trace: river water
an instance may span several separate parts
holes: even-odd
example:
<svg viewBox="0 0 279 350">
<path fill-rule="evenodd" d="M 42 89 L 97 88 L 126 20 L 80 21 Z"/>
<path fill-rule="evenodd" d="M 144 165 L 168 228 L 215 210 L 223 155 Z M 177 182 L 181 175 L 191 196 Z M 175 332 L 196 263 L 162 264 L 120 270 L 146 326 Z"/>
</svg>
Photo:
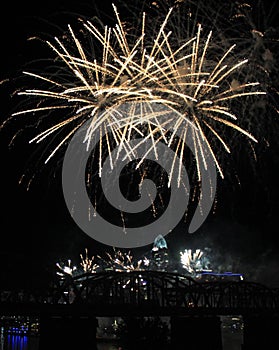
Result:
<svg viewBox="0 0 279 350">
<path fill-rule="evenodd" d="M 13 336 L 9 335 L 0 339 L 0 350 L 39 350 L 39 337 L 35 337 L 19 336 L 17 335 Z M 238 335 L 234 340 L 231 338 L 226 339 L 223 343 L 223 350 L 241 350 L 241 340 Z M 117 350 L 120 348 L 115 344 L 106 342 L 104 343 L 100 343 L 96 346 L 98 350 Z"/>
<path fill-rule="evenodd" d="M 1 337 L 0 344 L 0 350 L 39 350 L 39 337 L 32 337 L 15 335 L 15 336 L 9 335 L 5 337 Z M 239 339 L 239 336 L 236 336 L 235 339 L 230 338 L 224 339 L 223 344 L 223 350 L 241 350 L 241 339 Z M 107 342 L 102 342 L 97 345 L 97 350 L 117 350 L 120 348 L 115 344 Z"/>
<path fill-rule="evenodd" d="M 240 318 L 226 317 L 222 319 L 222 336 L 223 350 L 241 350 L 241 345 L 243 342 L 243 325 Z M 39 350 L 39 335 L 35 336 L 20 335 L 6 334 L 4 327 L 0 327 L 0 350 Z M 102 340 L 98 341 L 97 350 L 118 350 L 117 340 L 106 339 L 103 337 Z M 102 331 L 99 335 L 103 336 L 106 335 L 106 332 L 110 332 L 111 319 L 107 319 L 99 319 L 100 329 Z M 114 325 L 116 321 L 115 319 L 113 325 Z"/>
</svg>

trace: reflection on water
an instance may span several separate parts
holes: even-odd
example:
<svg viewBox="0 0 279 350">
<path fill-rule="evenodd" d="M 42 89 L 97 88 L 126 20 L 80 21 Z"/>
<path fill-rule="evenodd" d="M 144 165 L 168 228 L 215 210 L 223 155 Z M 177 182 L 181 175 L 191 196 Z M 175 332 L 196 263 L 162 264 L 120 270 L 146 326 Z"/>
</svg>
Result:
<svg viewBox="0 0 279 350">
<path fill-rule="evenodd" d="M 5 335 L 1 332 L 0 345 L 0 350 L 39 350 L 39 337 L 26 336 L 16 335 Z M 101 343 L 97 345 L 97 349 L 100 350 L 118 350 L 119 348 L 116 344 L 110 343 Z"/>
<path fill-rule="evenodd" d="M 34 337 L 23 336 L 19 335 L 5 335 L 1 334 L 0 345 L 0 349 L 3 350 L 38 350 L 38 345 L 39 339 Z"/>
<path fill-rule="evenodd" d="M 30 336 L 22 335 L 18 335 L 6 334 L 3 327 L 1 327 L 0 336 L 0 350 L 39 350 L 39 337 Z M 97 349 L 100 350 L 117 350 L 120 348 L 115 344 L 111 343 L 107 342 L 109 343 L 102 343 L 98 344 Z"/>
<path fill-rule="evenodd" d="M 27 350 L 28 343 L 28 339 L 27 336 L 12 335 L 8 335 L 6 339 L 7 339 L 7 344 L 6 349 L 13 350 Z"/>
<path fill-rule="evenodd" d="M 38 350 L 39 338 L 40 337 L 27 336 L 23 334 L 9 334 L 6 332 L 4 327 L 1 327 L 0 332 L 0 350 Z"/>
</svg>

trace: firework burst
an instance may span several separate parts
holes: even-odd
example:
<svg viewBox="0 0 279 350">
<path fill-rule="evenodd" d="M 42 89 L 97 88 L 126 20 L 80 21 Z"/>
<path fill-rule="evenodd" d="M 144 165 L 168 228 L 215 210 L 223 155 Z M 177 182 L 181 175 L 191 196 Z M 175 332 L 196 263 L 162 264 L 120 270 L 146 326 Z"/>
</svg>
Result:
<svg viewBox="0 0 279 350">
<path fill-rule="evenodd" d="M 106 252 L 106 257 L 105 259 L 99 256 L 98 257 L 102 260 L 104 265 L 104 269 L 111 269 L 114 271 L 119 271 L 117 272 L 125 271 L 129 271 L 142 270 L 147 269 L 150 263 L 149 259 L 145 257 L 144 257 L 138 261 L 134 260 L 133 256 L 130 251 L 128 252 L 124 252 L 120 250 L 116 250 L 114 247 L 113 254 Z"/>
<path fill-rule="evenodd" d="M 65 262 L 57 263 L 56 264 L 59 270 L 57 271 L 57 275 L 61 277 L 61 278 L 65 278 L 67 276 L 71 276 L 71 277 L 75 276 L 78 272 L 78 270 L 76 266 L 72 263 L 71 259 L 68 259 L 66 263 Z"/>
<path fill-rule="evenodd" d="M 152 6 L 157 8 L 153 18 L 150 12 L 141 11 L 140 20 L 126 18 L 122 20 L 116 6 L 112 5 L 115 25 L 106 26 L 97 18 L 80 20 L 81 30 L 68 25 L 68 31 L 61 37 L 45 41 L 53 56 L 53 64 L 46 66 L 44 71 L 25 71 L 23 75 L 34 82 L 33 88 L 22 90 L 19 94 L 29 104 L 12 114 L 12 118 L 24 115 L 35 119 L 41 130 L 31 138 L 30 143 L 47 145 L 48 155 L 44 158 L 47 163 L 69 145 L 64 160 L 62 173 L 64 197 L 72 216 L 79 211 L 77 197 L 65 198 L 65 192 L 71 192 L 73 187 L 65 189 L 65 164 L 73 155 L 69 150 L 78 139 L 76 151 L 86 155 L 85 180 L 82 174 L 82 186 L 86 181 L 86 203 L 88 208 L 88 218 L 82 217 L 80 227 L 86 220 L 98 223 L 97 203 L 103 194 L 107 202 L 109 192 L 102 188 L 103 193 L 99 196 L 104 177 L 112 179 L 106 183 L 110 187 L 120 178 L 115 175 L 120 164 L 128 164 L 141 177 L 135 202 L 142 203 L 145 193 L 140 189 L 146 187 L 146 169 L 153 161 L 160 169 L 158 177 L 169 187 L 166 192 L 175 187 L 183 190 L 184 212 L 188 210 L 185 198 L 193 188 L 193 197 L 199 200 L 200 217 L 206 218 L 211 207 L 205 207 L 206 197 L 211 205 L 215 197 L 217 169 L 221 178 L 225 178 L 224 155 L 230 154 L 242 135 L 252 145 L 257 143 L 259 134 L 255 135 L 253 125 L 258 122 L 259 112 L 257 118 L 248 112 L 250 107 L 262 104 L 265 98 L 268 84 L 261 84 L 262 74 L 253 74 L 253 68 L 258 57 L 251 50 L 245 51 L 245 37 L 240 39 L 234 34 L 239 32 L 235 25 L 244 12 L 240 6 L 225 6 L 229 20 L 222 18 L 223 6 L 216 17 L 213 2 L 206 6 L 198 0 L 196 8 L 191 0 L 186 8 L 183 1 L 175 1 L 172 7 L 170 1 L 165 1 L 166 7 L 160 7 L 155 1 Z M 134 224 L 125 216 L 134 203 L 130 203 L 125 207 L 128 201 L 112 206 L 121 212 L 121 222 L 125 235 Z M 161 213 L 154 204 L 153 192 L 148 188 L 146 197 L 154 218 L 160 217 Z M 193 171 L 191 187 L 185 175 L 185 165 Z M 272 52 L 265 50 L 264 61 L 273 65 Z M 132 245 L 119 245 L 119 237 L 109 245 L 128 248 Z M 160 161 L 165 157 L 172 166 L 164 167 Z M 83 268 L 87 271 L 90 258 L 86 255 Z M 165 209 L 165 198 L 161 197 L 160 204 Z M 164 154 L 159 150 L 163 143 L 166 150 Z M 69 173 L 72 181 L 74 171 L 71 167 Z M 231 19 L 236 19 L 233 26 L 228 26 Z M 80 156 L 77 166 L 84 163 Z M 260 35 L 254 28 L 250 33 Z M 83 139 L 75 138 L 84 132 Z M 161 174 L 167 167 L 166 176 Z M 170 209 L 175 207 L 170 200 Z M 133 188 L 136 183 L 131 179 Z M 264 69 L 269 74 L 272 70 Z M 153 240 L 152 236 L 146 244 Z M 93 167 L 88 167 L 90 161 Z"/>
<path fill-rule="evenodd" d="M 47 138 L 59 134 L 61 130 L 67 130 L 44 162 L 49 161 L 61 147 L 67 143 L 78 129 L 90 120 L 84 142 L 88 147 L 97 130 L 99 135 L 99 176 L 102 172 L 103 145 L 107 150 L 112 169 L 122 149 L 125 151 L 127 159 L 136 154 L 136 147 L 130 147 L 130 140 L 135 134 L 143 137 L 143 142 L 151 139 L 152 145 L 146 153 L 146 158 L 150 152 L 156 153 L 156 146 L 159 141 L 164 141 L 169 147 L 173 147 L 180 160 L 182 166 L 186 138 L 190 133 L 195 145 L 195 155 L 197 167 L 198 179 L 201 180 L 200 167 L 207 162 L 206 153 L 211 154 L 222 178 L 224 174 L 214 150 L 217 141 L 229 153 L 229 146 L 224 138 L 222 126 L 226 126 L 257 142 L 250 132 L 238 125 L 239 109 L 233 110 L 233 102 L 248 97 L 266 94 L 259 87 L 259 82 L 234 82 L 233 75 L 247 65 L 247 59 L 236 59 L 232 54 L 235 44 L 220 54 L 212 42 L 214 33 L 210 32 L 203 38 L 203 25 L 197 25 L 195 37 L 186 32 L 184 40 L 177 44 L 168 28 L 173 9 L 169 10 L 155 35 L 148 32 L 146 26 L 146 15 L 143 13 L 139 35 L 131 35 L 127 33 L 116 8 L 113 4 L 116 23 L 114 27 L 99 27 L 89 20 L 82 23 L 85 36 L 96 45 L 95 51 L 101 55 L 89 55 L 88 49 L 69 25 L 66 43 L 56 37 L 54 42 L 47 42 L 61 65 L 61 69 L 57 75 L 47 76 L 30 72 L 23 73 L 47 85 L 45 89 L 28 89 L 18 94 L 35 98 L 36 103 L 33 107 L 16 112 L 13 116 L 24 114 L 56 113 L 63 118 L 34 137 L 30 142 L 40 143 Z M 113 144 L 118 144 L 119 150 L 116 159 L 112 157 Z M 183 142 L 174 143 L 176 134 Z M 119 107 L 127 105 L 126 113 Z M 158 112 L 157 105 L 163 106 Z M 144 156 L 138 166 L 144 161 Z"/>
<path fill-rule="evenodd" d="M 95 258 L 93 255 L 90 259 L 88 254 L 88 250 L 86 247 L 85 251 L 85 255 L 80 254 L 81 262 L 80 264 L 84 273 L 96 273 L 96 271 L 99 267 L 100 266 L 96 263 L 95 262 Z"/>
<path fill-rule="evenodd" d="M 185 269 L 189 274 L 194 275 L 200 272 L 208 269 L 208 261 L 207 261 L 203 259 L 204 253 L 202 250 L 198 249 L 197 248 L 194 252 L 190 249 L 185 249 L 184 252 L 180 252 L 180 259 L 183 269 Z"/>
</svg>

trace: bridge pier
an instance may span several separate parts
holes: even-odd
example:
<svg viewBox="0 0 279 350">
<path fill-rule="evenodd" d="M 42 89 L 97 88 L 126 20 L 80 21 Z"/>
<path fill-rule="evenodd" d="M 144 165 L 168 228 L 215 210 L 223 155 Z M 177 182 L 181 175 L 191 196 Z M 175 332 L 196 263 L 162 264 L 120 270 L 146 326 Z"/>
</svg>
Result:
<svg viewBox="0 0 279 350">
<path fill-rule="evenodd" d="M 278 333 L 279 329 L 279 315 L 275 316 L 271 315 L 270 316 L 264 315 L 258 315 L 256 316 L 245 316 L 244 319 L 243 345 L 242 350 L 266 349 L 271 350 L 279 350 L 279 337 Z"/>
<path fill-rule="evenodd" d="M 222 350 L 222 345 L 221 322 L 219 317 L 212 316 L 206 317 L 198 316 L 180 317 L 172 316 L 171 319 L 171 350 L 178 350 L 188 349 L 203 350 L 205 349 L 210 350 Z"/>
<path fill-rule="evenodd" d="M 97 350 L 96 335 L 96 331 L 98 326 L 96 317 L 61 316 L 56 316 L 45 315 L 40 317 L 40 333 L 39 350 L 62 350 L 60 349 L 75 350 L 79 349 L 86 350 Z"/>
</svg>

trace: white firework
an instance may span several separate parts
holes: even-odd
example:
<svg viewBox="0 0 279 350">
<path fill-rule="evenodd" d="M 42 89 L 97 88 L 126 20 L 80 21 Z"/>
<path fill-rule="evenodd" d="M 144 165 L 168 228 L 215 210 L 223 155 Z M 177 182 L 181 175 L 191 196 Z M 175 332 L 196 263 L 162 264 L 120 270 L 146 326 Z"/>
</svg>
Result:
<svg viewBox="0 0 279 350">
<path fill-rule="evenodd" d="M 181 162 L 178 166 L 182 165 L 186 139 L 190 133 L 194 143 L 198 177 L 201 181 L 200 166 L 206 166 L 208 152 L 213 159 L 221 176 L 225 177 L 214 150 L 217 140 L 227 153 L 230 149 L 225 137 L 223 127 L 228 127 L 244 135 L 254 142 L 258 142 L 249 131 L 242 128 L 238 123 L 238 118 L 241 114 L 240 108 L 233 109 L 232 101 L 256 95 L 265 95 L 265 91 L 261 91 L 258 81 L 233 83 L 234 74 L 247 65 L 247 59 L 232 56 L 235 44 L 219 54 L 220 46 L 214 56 L 213 31 L 203 38 L 203 26 L 198 24 L 195 36 L 184 33 L 184 40 L 177 45 L 171 33 L 167 28 L 173 9 L 169 10 L 156 34 L 152 30 L 150 34 L 146 25 L 146 14 L 142 17 L 140 34 L 136 37 L 127 33 L 115 6 L 113 5 L 116 22 L 115 27 L 105 27 L 100 29 L 90 21 L 83 22 L 83 29 L 86 33 L 86 37 L 101 49 L 100 57 L 88 55 L 88 50 L 70 26 L 66 44 L 56 37 L 53 43 L 47 42 L 62 65 L 63 71 L 51 76 L 29 72 L 23 72 L 28 76 L 36 79 L 48 87 L 23 91 L 18 94 L 35 98 L 37 102 L 34 107 L 16 112 L 13 116 L 24 114 L 57 113 L 70 110 L 70 113 L 62 113 L 62 119 L 35 136 L 30 142 L 40 143 L 47 138 L 59 133 L 62 129 L 67 131 L 47 157 L 46 162 L 62 147 L 85 122 L 90 121 L 84 141 L 88 146 L 98 129 L 100 145 L 99 150 L 99 176 L 102 171 L 103 146 L 106 147 L 112 169 L 117 160 L 112 158 L 113 143 L 119 146 L 118 156 L 123 149 L 128 159 L 137 152 L 129 145 L 130 141 L 134 134 L 144 136 L 144 140 L 152 140 L 152 145 L 146 153 L 146 158 L 150 152 L 156 153 L 156 144 L 163 140 L 169 147 L 173 147 Z M 120 107 L 129 104 L 129 108 L 124 115 Z M 177 133 L 182 140 L 178 144 L 174 142 Z M 164 108 L 159 111 L 153 107 L 160 104 Z M 167 136 L 168 132 L 172 133 L 171 137 Z M 178 186 L 180 179 L 178 174 Z"/>
<path fill-rule="evenodd" d="M 185 269 L 188 273 L 193 275 L 194 274 L 198 272 L 207 268 L 208 267 L 203 264 L 202 258 L 204 254 L 202 250 L 198 249 L 197 248 L 194 252 L 190 249 L 185 249 L 184 252 L 180 252 L 180 259 L 183 269 Z"/>
</svg>

